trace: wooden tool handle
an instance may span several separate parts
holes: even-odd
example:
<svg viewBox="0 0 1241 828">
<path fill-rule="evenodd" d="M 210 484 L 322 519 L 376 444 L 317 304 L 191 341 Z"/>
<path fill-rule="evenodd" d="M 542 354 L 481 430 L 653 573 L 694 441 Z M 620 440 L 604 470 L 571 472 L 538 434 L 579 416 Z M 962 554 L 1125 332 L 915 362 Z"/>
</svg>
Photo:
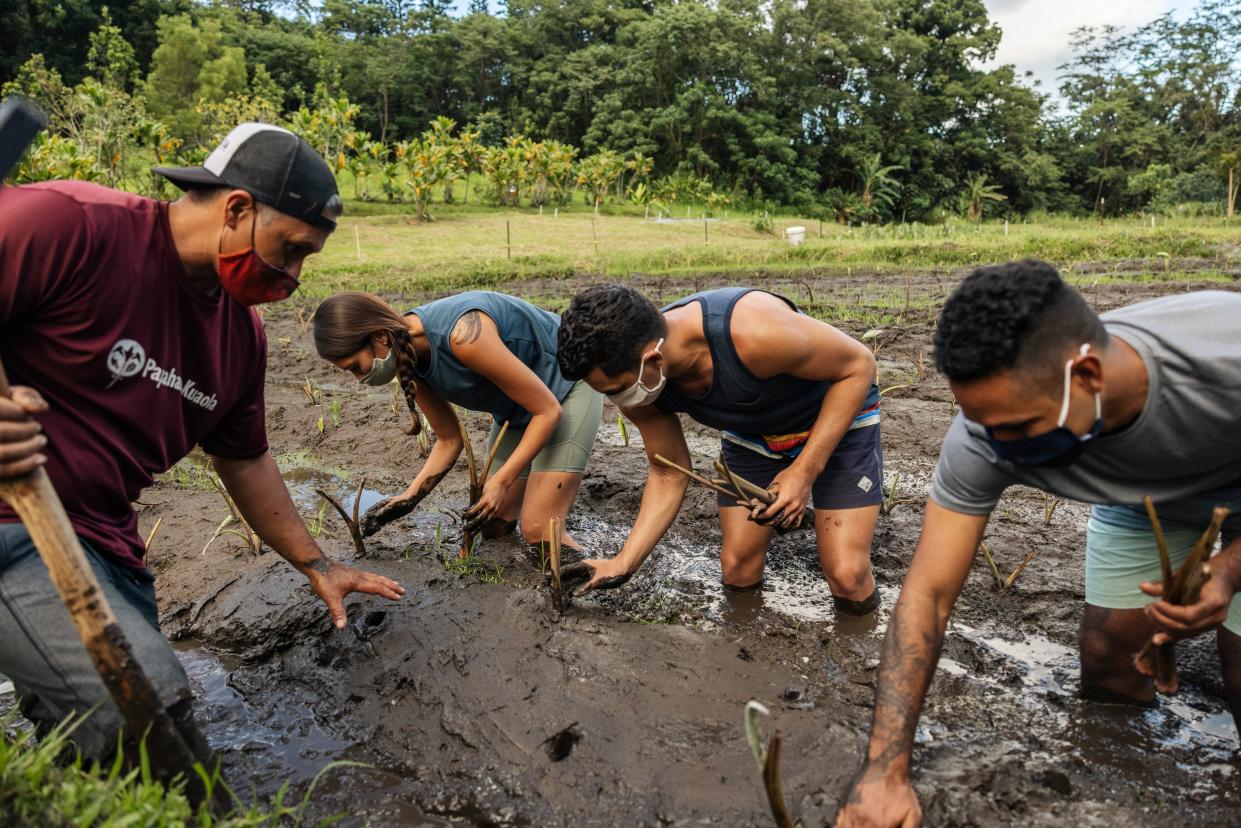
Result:
<svg viewBox="0 0 1241 828">
<path fill-rule="evenodd" d="M 148 750 L 168 775 L 184 774 L 191 799 L 202 802 L 206 794 L 199 777 L 192 770 L 197 761 L 209 768 L 210 754 L 197 756 L 165 709 L 153 685 L 138 664 L 88 560 L 64 508 L 44 468 L 38 468 L 22 477 L 0 479 L 0 497 L 14 509 L 33 541 L 95 667 L 122 714 L 130 737 L 146 735 Z M 9 397 L 11 392 L 2 364 L 0 364 L 0 396 Z M 228 804 L 217 792 L 214 804 L 218 810 Z"/>
</svg>

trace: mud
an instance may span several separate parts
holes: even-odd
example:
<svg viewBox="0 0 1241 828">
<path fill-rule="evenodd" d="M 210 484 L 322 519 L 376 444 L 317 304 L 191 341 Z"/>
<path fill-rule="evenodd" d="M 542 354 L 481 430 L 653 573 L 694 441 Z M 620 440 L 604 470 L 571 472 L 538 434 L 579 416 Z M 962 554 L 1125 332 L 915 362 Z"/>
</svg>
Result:
<svg viewBox="0 0 1241 828">
<path fill-rule="evenodd" d="M 937 305 L 961 274 L 769 277 L 760 273 L 744 281 L 777 289 L 823 313 L 855 335 L 874 329 L 883 386 L 903 385 L 884 399 L 885 490 L 895 482 L 894 510 L 881 518 L 872 554 L 884 605 L 873 619 L 834 619 L 810 533 L 776 539 L 762 594 L 730 596 L 720 590 L 714 495 L 693 488 L 674 529 L 627 587 L 578 601 L 559 619 L 528 550 L 514 537 L 483 543 L 469 572 L 449 567 L 459 529 L 451 513 L 467 500 L 462 464 L 418 510 L 370 539 L 364 566 L 400 580 L 409 591 L 401 602 L 354 598 L 347 630 L 335 631 L 302 577 L 269 550 L 256 557 L 229 535 L 201 551 L 227 510 L 189 460 L 142 496 L 142 525 L 164 519 L 151 554 L 165 630 L 179 645 L 200 697 L 199 714 L 237 789 L 269 796 L 287 779 L 298 796 L 333 759 L 367 764 L 329 770 L 314 791 L 311 814 L 347 813 L 346 825 L 767 825 L 771 822 L 741 726 L 744 703 L 757 698 L 773 710 L 765 726 L 784 731 L 782 774 L 788 801 L 808 826 L 829 822 L 864 754 L 883 629 L 914 547 L 934 459 L 953 412 L 948 388 L 930 371 L 929 340 Z M 1183 693 L 1147 711 L 1087 703 L 1077 696 L 1076 629 L 1082 606 L 1085 506 L 1060 503 L 1048 525 L 1043 495 L 1017 488 L 1003 500 L 986 537 L 1002 569 L 1010 570 L 1033 548 L 1039 552 L 1011 592 L 997 595 L 982 564 L 971 574 L 956 612 L 918 734 L 914 780 L 931 825 L 1228 825 L 1241 805 L 1237 736 L 1221 699 L 1218 663 L 1208 640 L 1180 647 Z M 400 427 L 409 415 L 387 390 L 362 388 L 318 359 L 290 307 L 268 311 L 270 440 L 299 506 L 311 523 L 319 516 L 318 485 L 350 502 L 358 479 L 367 478 L 362 508 L 404 487 L 422 460 Z M 595 554 L 615 553 L 638 505 L 646 468 L 635 428 L 625 447 L 611 407 L 568 529 Z M 1083 288 L 1101 310 L 1167 292 L 1222 286 L 1218 282 L 1157 284 L 1109 264 L 1107 281 Z M 348 531 L 330 508 L 323 516 L 320 542 L 334 557 L 353 559 Z M 716 283 L 715 277 L 659 282 L 634 276 L 652 295 L 667 298 Z M 537 301 L 567 297 L 580 282 L 526 283 L 510 288 Z M 717 436 L 689 423 L 690 446 L 700 468 L 717 452 Z M 320 386 L 323 401 L 313 406 L 300 388 L 308 376 Z M 471 416 L 468 429 L 480 445 L 487 423 Z M 426 297 L 390 297 L 408 305 Z"/>
</svg>

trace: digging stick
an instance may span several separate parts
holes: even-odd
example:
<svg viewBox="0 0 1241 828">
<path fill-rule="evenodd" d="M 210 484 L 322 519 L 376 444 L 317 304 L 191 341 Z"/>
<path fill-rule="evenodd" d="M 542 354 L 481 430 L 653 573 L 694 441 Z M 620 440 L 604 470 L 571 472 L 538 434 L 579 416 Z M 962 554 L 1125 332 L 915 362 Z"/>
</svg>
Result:
<svg viewBox="0 0 1241 828">
<path fill-rule="evenodd" d="M 147 748 L 166 778 L 183 775 L 193 805 L 204 803 L 207 792 L 194 766 L 199 763 L 206 769 L 213 768 L 213 758 L 191 719 L 181 724 L 192 731 L 183 736 L 159 698 L 158 693 L 135 658 L 131 648 L 84 553 L 62 503 L 43 467 L 24 476 L 0 481 L 0 496 L 11 506 L 26 527 L 97 671 L 121 712 L 131 738 L 145 735 Z M 229 807 L 222 786 L 217 785 L 211 806 L 223 814 Z M 0 396 L 11 397 L 6 374 L 0 365 Z"/>
</svg>

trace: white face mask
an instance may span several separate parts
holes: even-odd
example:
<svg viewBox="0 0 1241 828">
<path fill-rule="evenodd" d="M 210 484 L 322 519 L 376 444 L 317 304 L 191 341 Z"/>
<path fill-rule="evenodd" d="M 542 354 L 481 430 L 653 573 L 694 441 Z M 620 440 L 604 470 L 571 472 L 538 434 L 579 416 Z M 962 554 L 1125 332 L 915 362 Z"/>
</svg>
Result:
<svg viewBox="0 0 1241 828">
<path fill-rule="evenodd" d="M 652 404 L 659 396 L 666 384 L 666 378 L 660 366 L 660 378 L 653 388 L 645 386 L 642 382 L 642 373 L 649 355 L 643 357 L 639 365 L 637 378 L 634 384 L 623 390 L 606 396 L 615 405 L 627 408 L 634 408 Z M 664 340 L 662 337 L 657 343 L 652 353 L 658 353 Z"/>
<path fill-rule="evenodd" d="M 390 347 L 386 357 L 373 359 L 371 370 L 360 379 L 360 383 L 372 386 L 383 386 L 392 381 L 397 371 L 397 364 L 395 356 L 395 349 Z M 372 353 L 374 348 L 372 344 Z"/>
</svg>

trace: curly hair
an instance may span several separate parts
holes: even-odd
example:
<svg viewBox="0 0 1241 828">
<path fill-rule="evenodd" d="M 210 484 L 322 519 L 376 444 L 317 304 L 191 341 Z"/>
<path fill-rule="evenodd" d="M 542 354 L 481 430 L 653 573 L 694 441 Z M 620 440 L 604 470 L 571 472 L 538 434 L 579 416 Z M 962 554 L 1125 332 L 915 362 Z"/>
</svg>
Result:
<svg viewBox="0 0 1241 828">
<path fill-rule="evenodd" d="M 562 373 L 570 380 L 582 379 L 595 368 L 601 368 L 606 375 L 614 376 L 635 368 L 643 345 L 666 335 L 667 327 L 662 314 L 654 304 L 639 292 L 628 286 L 612 284 L 593 287 L 576 294 L 562 317 L 558 335 L 558 360 Z"/>
<path fill-rule="evenodd" d="M 389 335 L 397 359 L 398 379 L 411 415 L 411 424 L 404 429 L 407 435 L 417 435 L 421 430 L 421 419 L 416 406 L 416 379 L 415 368 L 417 360 L 412 339 L 401 315 L 379 297 L 367 293 L 354 291 L 337 294 L 323 301 L 313 313 L 313 334 L 316 350 L 321 357 L 330 360 L 343 359 L 370 345 L 370 335 L 382 331 Z"/>
<path fill-rule="evenodd" d="M 1062 352 L 1087 341 L 1103 347 L 1109 338 L 1101 322 L 1082 296 L 1061 279 L 1055 268 L 1041 260 L 1027 260 L 977 268 L 956 288 L 944 305 L 934 337 L 935 367 L 951 381 L 964 382 L 990 377 L 1010 368 L 1035 374 L 1060 372 Z"/>
</svg>

